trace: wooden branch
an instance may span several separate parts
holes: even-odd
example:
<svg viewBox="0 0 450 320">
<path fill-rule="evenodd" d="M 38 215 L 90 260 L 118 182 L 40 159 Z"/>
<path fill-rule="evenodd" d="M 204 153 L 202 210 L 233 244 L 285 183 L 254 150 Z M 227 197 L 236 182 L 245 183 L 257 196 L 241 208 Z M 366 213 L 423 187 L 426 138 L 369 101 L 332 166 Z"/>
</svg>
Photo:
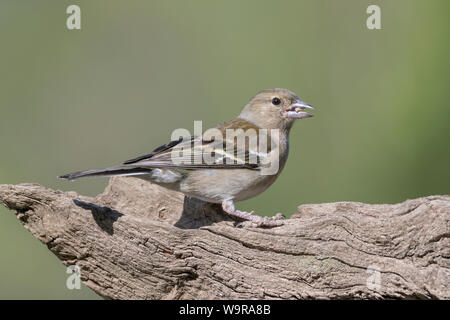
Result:
<svg viewBox="0 0 450 320">
<path fill-rule="evenodd" d="M 0 203 L 17 212 L 17 217 L 30 232 L 41 241 L 65 264 L 79 266 L 83 282 L 103 297 L 115 299 L 225 299 L 392 298 L 450 299 L 450 196 L 433 196 L 411 200 L 395 205 L 372 205 L 348 202 L 302 205 L 284 226 L 271 229 L 236 228 L 231 220 L 222 213 L 220 207 L 199 201 L 134 178 L 113 178 L 103 194 L 93 198 L 47 189 L 37 184 L 0 185 Z"/>
</svg>

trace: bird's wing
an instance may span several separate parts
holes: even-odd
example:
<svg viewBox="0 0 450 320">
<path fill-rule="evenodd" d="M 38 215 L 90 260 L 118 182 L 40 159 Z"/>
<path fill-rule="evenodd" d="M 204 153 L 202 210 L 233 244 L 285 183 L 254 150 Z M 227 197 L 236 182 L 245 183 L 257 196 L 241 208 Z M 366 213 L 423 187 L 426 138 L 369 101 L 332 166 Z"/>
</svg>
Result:
<svg viewBox="0 0 450 320">
<path fill-rule="evenodd" d="M 231 145 L 221 139 L 204 140 L 200 137 L 195 136 L 191 136 L 172 141 L 155 149 L 150 153 L 124 162 L 123 164 L 133 166 L 144 168 L 169 168 L 192 169 L 202 168 L 231 169 L 241 168 L 252 169 L 258 169 L 260 165 L 259 155 L 245 148 L 239 148 L 231 142 Z"/>
</svg>

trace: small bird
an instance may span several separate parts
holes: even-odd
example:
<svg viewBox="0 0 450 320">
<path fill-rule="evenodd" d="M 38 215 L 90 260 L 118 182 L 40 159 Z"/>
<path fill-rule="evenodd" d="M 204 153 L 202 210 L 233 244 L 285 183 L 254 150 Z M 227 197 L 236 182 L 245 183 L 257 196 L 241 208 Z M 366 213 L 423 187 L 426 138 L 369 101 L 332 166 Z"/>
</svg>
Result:
<svg viewBox="0 0 450 320">
<path fill-rule="evenodd" d="M 60 176 L 61 179 L 74 180 L 84 177 L 95 177 L 129 176 L 136 177 L 211 203 L 220 203 L 225 213 L 242 219 L 254 227 L 273 227 L 283 225 L 282 213 L 269 218 L 258 216 L 251 212 L 240 211 L 235 208 L 235 202 L 251 198 L 265 191 L 279 176 L 287 160 L 289 149 L 289 132 L 295 120 L 313 116 L 304 109 L 314 110 L 313 107 L 299 99 L 295 93 L 283 88 L 262 90 L 247 103 L 238 117 L 208 130 L 200 136 L 181 137 L 157 148 L 150 153 L 124 162 L 119 166 L 77 172 Z M 208 131 L 213 133 L 206 137 Z"/>
</svg>

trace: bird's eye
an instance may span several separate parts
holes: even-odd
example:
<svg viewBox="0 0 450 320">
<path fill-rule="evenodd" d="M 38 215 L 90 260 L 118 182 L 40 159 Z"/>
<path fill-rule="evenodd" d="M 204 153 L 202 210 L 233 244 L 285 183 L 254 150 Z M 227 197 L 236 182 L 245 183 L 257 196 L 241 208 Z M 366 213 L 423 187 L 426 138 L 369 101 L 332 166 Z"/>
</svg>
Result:
<svg viewBox="0 0 450 320">
<path fill-rule="evenodd" d="M 274 97 L 272 100 L 272 104 L 277 105 L 278 105 L 282 102 L 281 101 L 278 97 Z"/>
</svg>

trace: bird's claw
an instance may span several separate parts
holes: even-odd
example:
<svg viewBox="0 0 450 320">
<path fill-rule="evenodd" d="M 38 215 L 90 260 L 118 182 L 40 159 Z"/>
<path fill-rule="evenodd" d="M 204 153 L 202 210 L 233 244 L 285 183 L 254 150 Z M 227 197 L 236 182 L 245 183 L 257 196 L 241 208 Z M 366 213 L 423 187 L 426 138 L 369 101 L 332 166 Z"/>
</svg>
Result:
<svg viewBox="0 0 450 320">
<path fill-rule="evenodd" d="M 255 216 L 253 210 L 250 214 L 252 215 L 251 219 L 241 222 L 237 224 L 237 227 L 244 228 L 253 228 L 264 227 L 266 228 L 277 227 L 285 224 L 285 222 L 281 220 L 285 218 L 284 214 L 278 213 L 272 217 L 265 217 Z"/>
</svg>

